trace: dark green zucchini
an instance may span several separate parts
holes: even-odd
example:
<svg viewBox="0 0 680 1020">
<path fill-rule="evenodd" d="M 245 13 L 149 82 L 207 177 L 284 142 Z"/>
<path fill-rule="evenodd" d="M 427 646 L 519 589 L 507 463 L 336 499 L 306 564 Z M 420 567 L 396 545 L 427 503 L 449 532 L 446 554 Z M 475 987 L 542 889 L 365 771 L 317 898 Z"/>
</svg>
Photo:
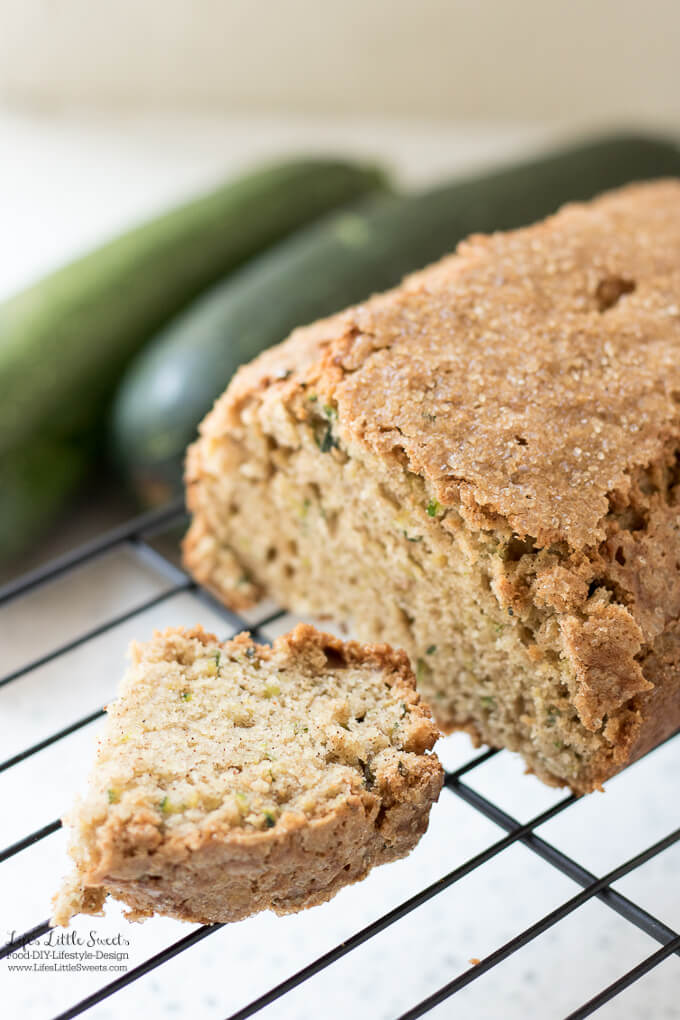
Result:
<svg viewBox="0 0 680 1020">
<path fill-rule="evenodd" d="M 150 336 L 207 286 L 301 225 L 368 192 L 385 186 L 380 171 L 332 159 L 305 159 L 278 163 L 231 180 L 219 189 L 157 217 L 51 274 L 0 305 L 0 494 L 4 504 L 0 518 L 0 549 L 10 544 L 17 549 L 37 533 L 44 516 L 37 504 L 55 510 L 68 496 L 76 480 L 70 456 L 59 452 L 71 449 L 81 468 L 86 466 L 79 445 L 93 457 L 102 450 L 96 436 L 104 437 L 109 401 L 126 364 Z M 45 456 L 33 453 L 37 443 L 38 451 L 52 450 L 54 462 L 48 473 L 49 485 L 43 472 Z M 20 510 L 35 501 L 30 513 Z M 63 468 L 55 461 L 65 456 Z"/>
<path fill-rule="evenodd" d="M 91 426 L 101 412 L 101 402 L 109 394 L 127 360 L 159 326 L 208 285 L 300 225 L 379 186 L 382 179 L 377 171 L 330 160 L 305 160 L 276 165 L 233 180 L 211 194 L 188 203 L 142 225 L 59 270 L 0 305 L 0 453 L 17 446 L 22 439 L 40 429 L 59 434 Z"/>
<path fill-rule="evenodd" d="M 84 480 L 92 452 L 81 444 L 36 441 L 24 449 L 0 455 L 0 476 L 2 488 L 0 498 L 0 563 L 13 560 L 22 550 L 28 538 L 45 530 L 53 523 L 64 506 L 64 493 L 73 490 Z"/>
<path fill-rule="evenodd" d="M 670 142 L 635 136 L 622 136 L 583 144 L 507 168 L 447 184 L 413 197 L 367 199 L 350 210 L 329 216 L 286 240 L 203 297 L 173 323 L 135 360 L 122 383 L 113 408 L 112 431 L 114 452 L 129 481 L 145 504 L 159 503 L 180 489 L 184 450 L 195 434 L 197 425 L 239 366 L 284 337 L 293 327 L 326 315 L 397 283 L 403 275 L 452 250 L 460 239 L 469 233 L 514 228 L 545 216 L 567 201 L 587 199 L 604 190 L 637 179 L 680 174 L 680 148 Z"/>
</svg>

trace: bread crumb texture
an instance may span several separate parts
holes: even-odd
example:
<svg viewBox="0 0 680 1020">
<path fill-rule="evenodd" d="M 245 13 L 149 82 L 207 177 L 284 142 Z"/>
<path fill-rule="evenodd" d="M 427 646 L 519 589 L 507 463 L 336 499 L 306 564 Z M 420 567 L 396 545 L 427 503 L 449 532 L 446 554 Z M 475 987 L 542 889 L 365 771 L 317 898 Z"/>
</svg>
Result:
<svg viewBox="0 0 680 1020">
<path fill-rule="evenodd" d="M 430 808 L 440 791 L 444 775 L 436 756 L 429 754 L 438 732 L 425 705 L 420 702 L 406 655 L 383 646 L 345 643 L 303 624 L 268 647 L 255 644 L 245 633 L 224 644 L 201 629 L 158 631 L 149 643 L 131 645 L 132 663 L 109 714 L 86 795 L 67 819 L 75 868 L 54 900 L 53 923 L 66 925 L 74 913 L 100 913 L 108 893 L 128 904 L 130 919 L 141 919 L 156 912 L 203 923 L 233 921 L 268 907 L 282 914 L 324 901 L 345 885 L 363 878 L 374 865 L 400 858 L 411 850 L 427 827 Z"/>
<path fill-rule="evenodd" d="M 299 612 L 325 613 L 350 622 L 363 640 L 382 640 L 406 649 L 441 726 L 468 729 L 475 739 L 521 751 L 539 777 L 583 792 L 594 788 L 680 726 L 680 181 L 667 180 L 629 186 L 586 204 L 568 206 L 544 222 L 518 231 L 469 238 L 454 255 L 407 279 L 400 288 L 302 330 L 240 371 L 206 420 L 187 460 L 187 488 L 193 519 L 185 544 L 185 561 L 196 577 L 232 606 L 246 606 L 265 591 Z"/>
</svg>

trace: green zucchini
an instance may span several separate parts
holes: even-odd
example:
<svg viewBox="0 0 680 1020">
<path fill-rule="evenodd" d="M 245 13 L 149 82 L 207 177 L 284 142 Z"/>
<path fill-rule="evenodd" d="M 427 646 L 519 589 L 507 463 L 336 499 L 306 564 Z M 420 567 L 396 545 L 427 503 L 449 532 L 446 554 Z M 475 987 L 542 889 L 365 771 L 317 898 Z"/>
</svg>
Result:
<svg viewBox="0 0 680 1020">
<path fill-rule="evenodd" d="M 329 314 L 397 283 L 402 276 L 450 251 L 468 233 L 518 227 L 549 214 L 566 201 L 590 198 L 602 190 L 633 180 L 680 173 L 680 148 L 670 142 L 635 136 L 622 136 L 583 144 L 507 168 L 447 184 L 415 196 L 368 199 L 353 208 L 325 218 L 276 246 L 208 293 L 165 329 L 132 364 L 117 394 L 111 421 L 114 453 L 143 504 L 159 503 L 180 489 L 184 449 L 195 436 L 196 427 L 239 365 L 286 336 L 293 327 Z"/>
<path fill-rule="evenodd" d="M 92 426 L 127 360 L 157 328 L 204 288 L 298 226 L 379 186 L 382 178 L 376 171 L 329 160 L 291 161 L 250 173 L 140 226 L 57 271 L 0 305 L 0 454 L 39 430 L 60 435 Z"/>
<path fill-rule="evenodd" d="M 37 441 L 26 448 L 0 456 L 0 478 L 2 482 L 0 501 L 0 563 L 13 560 L 26 543 L 25 539 L 45 530 L 53 523 L 64 506 L 64 493 L 74 490 L 84 478 L 92 452 L 82 445 L 65 442 L 43 442 Z"/>
<path fill-rule="evenodd" d="M 31 513 L 18 512 L 35 500 L 54 512 L 66 499 L 86 467 L 86 459 L 76 445 L 88 450 L 91 464 L 102 450 L 108 407 L 116 385 L 128 361 L 155 332 L 203 289 L 299 226 L 370 191 L 385 187 L 381 171 L 333 159 L 320 158 L 286 161 L 237 177 L 214 191 L 147 222 L 55 272 L 0 305 L 0 490 L 5 503 L 0 521 L 0 548 L 10 542 L 16 550 L 37 534 L 44 517 L 37 505 Z M 64 457 L 63 471 L 55 461 L 45 478 L 44 467 L 48 449 L 55 460 Z M 15 486 L 11 500 L 5 495 L 9 486 Z"/>
</svg>

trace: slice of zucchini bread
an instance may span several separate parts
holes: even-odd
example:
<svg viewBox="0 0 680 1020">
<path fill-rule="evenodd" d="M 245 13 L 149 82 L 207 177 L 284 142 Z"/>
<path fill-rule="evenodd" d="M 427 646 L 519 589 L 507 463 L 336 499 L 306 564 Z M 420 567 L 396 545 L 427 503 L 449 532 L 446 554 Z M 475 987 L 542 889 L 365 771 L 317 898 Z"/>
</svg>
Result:
<svg viewBox="0 0 680 1020">
<path fill-rule="evenodd" d="M 469 238 L 454 255 L 407 279 L 400 288 L 296 333 L 240 371 L 205 421 L 187 460 L 188 505 L 194 517 L 185 542 L 185 561 L 194 576 L 232 606 L 243 606 L 264 591 L 298 611 L 349 620 L 361 639 L 386 641 L 409 651 L 420 687 L 442 727 L 467 729 L 476 739 L 522 752 L 530 769 L 546 781 L 589 792 L 680 726 L 680 181 L 668 180 L 631 186 L 586 204 L 568 206 L 545 222 L 519 231 Z"/>
<path fill-rule="evenodd" d="M 430 808 L 440 793 L 444 774 L 436 756 L 427 754 L 439 735 L 426 705 L 420 702 L 406 655 L 383 645 L 346 643 L 303 624 L 270 647 L 257 645 L 245 633 L 224 644 L 202 630 L 168 629 L 147 643 L 131 645 L 132 665 L 122 683 L 119 699 L 111 705 L 86 796 L 65 821 L 71 828 L 74 871 L 55 898 L 53 923 L 66 925 L 75 913 L 100 913 L 108 893 L 128 904 L 130 920 L 157 913 L 205 923 L 234 921 L 263 909 L 289 913 L 327 900 L 343 886 L 363 878 L 373 866 L 406 856 L 427 828 Z"/>
</svg>

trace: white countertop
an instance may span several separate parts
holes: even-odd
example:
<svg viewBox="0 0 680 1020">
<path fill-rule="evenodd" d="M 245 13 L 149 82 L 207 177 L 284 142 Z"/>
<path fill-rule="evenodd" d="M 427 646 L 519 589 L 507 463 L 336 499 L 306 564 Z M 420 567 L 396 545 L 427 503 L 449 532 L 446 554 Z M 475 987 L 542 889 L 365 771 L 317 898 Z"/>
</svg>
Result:
<svg viewBox="0 0 680 1020">
<path fill-rule="evenodd" d="M 0 115 L 0 178 L 6 203 L 0 242 L 0 291 L 2 295 L 143 215 L 264 154 L 307 147 L 385 156 L 409 183 L 421 183 L 453 169 L 518 152 L 552 133 L 538 128 L 466 129 L 393 123 L 145 118 L 90 123 Z M 505 834 L 447 790 L 433 811 L 429 831 L 409 859 L 384 867 L 325 906 L 285 919 L 266 914 L 223 929 L 94 1009 L 89 1016 L 215 1020 L 233 1011 Z M 390 1018 L 409 1007 L 579 891 L 578 887 L 522 845 L 514 845 L 262 1013 L 270 1018 Z M 600 902 L 591 901 L 430 1014 L 471 1020 L 557 1020 L 656 949 L 658 944 Z M 114 695 L 129 638 L 145 638 L 153 627 L 200 621 L 225 636 L 225 624 L 192 596 L 183 593 L 0 690 L 0 743 L 3 759 L 105 703 Z M 676 738 L 608 784 L 607 794 L 588 797 L 542 827 L 539 834 L 599 876 L 668 833 L 679 825 L 680 742 Z M 0 610 L 0 643 L 3 674 L 166 588 L 167 582 L 127 551 L 106 556 Z M 3 811 L 0 845 L 8 845 L 63 813 L 84 781 L 99 724 L 95 722 L 0 776 Z M 0 866 L 0 895 L 4 935 L 30 927 L 47 917 L 50 897 L 66 867 L 63 832 L 57 832 Z M 3 1016 L 41 1020 L 66 1007 L 116 974 L 13 972 L 1 961 Z M 504 751 L 466 778 L 469 783 L 523 822 L 565 797 L 523 774 L 520 760 Z M 615 886 L 676 930 L 680 927 L 680 848 L 676 844 Z M 596 1015 L 614 1018 L 680 1018 L 680 962 L 673 956 Z M 124 934 L 131 967 L 193 929 L 165 918 L 129 926 L 113 904 L 103 919 L 79 919 L 73 927 L 82 937 Z M 454 768 L 472 755 L 468 738 L 460 734 L 440 742 L 445 765 Z M 272 635 L 288 625 L 289 620 L 273 625 Z"/>
</svg>

